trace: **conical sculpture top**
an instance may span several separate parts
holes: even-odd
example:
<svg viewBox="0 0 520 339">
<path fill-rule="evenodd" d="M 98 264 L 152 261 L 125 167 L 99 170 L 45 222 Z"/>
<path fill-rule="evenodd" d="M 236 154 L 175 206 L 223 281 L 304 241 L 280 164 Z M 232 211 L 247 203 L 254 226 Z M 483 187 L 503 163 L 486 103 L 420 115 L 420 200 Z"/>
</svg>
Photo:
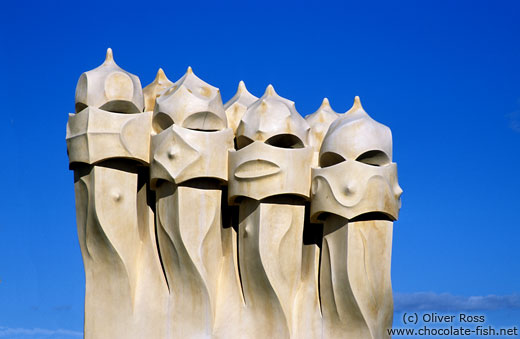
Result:
<svg viewBox="0 0 520 339">
<path fill-rule="evenodd" d="M 167 89 L 173 86 L 175 84 L 169 80 L 166 76 L 162 68 L 159 68 L 156 77 L 153 82 L 146 86 L 143 90 L 145 105 L 145 111 L 153 111 L 155 107 L 155 103 L 157 98 Z"/>
<path fill-rule="evenodd" d="M 249 106 L 253 103 L 259 99 L 250 93 L 247 89 L 244 82 L 240 80 L 236 94 L 224 105 L 225 111 L 227 116 L 228 124 L 235 134 L 237 130 L 239 124 L 244 114 Z"/>
<path fill-rule="evenodd" d="M 110 112 L 133 113 L 142 112 L 144 107 L 143 94 L 140 81 L 138 77 L 120 68 L 114 61 L 112 49 L 108 48 L 104 63 L 98 67 L 81 75 L 77 83 L 75 100 L 76 104 L 76 113 L 87 107 L 93 107 L 103 109 Z"/>
<path fill-rule="evenodd" d="M 318 110 L 311 114 L 305 117 L 305 119 L 311 127 L 309 142 L 316 152 L 319 152 L 324 137 L 328 130 L 330 125 L 339 117 L 339 114 L 334 111 L 331 107 L 328 98 L 324 98 Z"/>
</svg>

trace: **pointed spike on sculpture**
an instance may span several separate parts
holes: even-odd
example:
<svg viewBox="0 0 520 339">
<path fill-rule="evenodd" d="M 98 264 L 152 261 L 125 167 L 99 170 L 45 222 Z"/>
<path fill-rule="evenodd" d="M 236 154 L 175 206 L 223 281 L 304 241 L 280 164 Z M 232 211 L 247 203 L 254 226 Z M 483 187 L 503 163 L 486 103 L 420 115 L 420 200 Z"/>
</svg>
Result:
<svg viewBox="0 0 520 339">
<path fill-rule="evenodd" d="M 237 91 L 239 93 L 248 92 L 244 82 L 242 79 L 239 83 Z"/>
<path fill-rule="evenodd" d="M 329 101 L 329 99 L 325 97 L 322 102 L 320 106 L 320 108 L 327 108 L 325 107 L 331 108 Z"/>
<path fill-rule="evenodd" d="M 349 110 L 347 113 L 349 112 L 353 112 L 360 109 L 364 110 L 361 103 L 360 98 L 359 96 L 355 96 L 353 105 Z"/>
<path fill-rule="evenodd" d="M 276 90 L 275 92 L 274 88 L 272 84 L 269 84 L 266 89 L 265 93 L 263 94 L 266 96 L 273 96 L 277 95 Z"/>
<path fill-rule="evenodd" d="M 193 74 L 193 71 L 191 66 L 188 66 L 186 73 L 189 74 Z"/>
<path fill-rule="evenodd" d="M 161 82 L 169 80 L 166 76 L 162 68 L 159 68 L 155 78 L 156 83 L 157 82 Z"/>
<path fill-rule="evenodd" d="M 110 64 L 115 63 L 113 56 L 113 52 L 111 48 L 107 48 L 106 56 L 105 60 L 103 64 Z"/>
</svg>

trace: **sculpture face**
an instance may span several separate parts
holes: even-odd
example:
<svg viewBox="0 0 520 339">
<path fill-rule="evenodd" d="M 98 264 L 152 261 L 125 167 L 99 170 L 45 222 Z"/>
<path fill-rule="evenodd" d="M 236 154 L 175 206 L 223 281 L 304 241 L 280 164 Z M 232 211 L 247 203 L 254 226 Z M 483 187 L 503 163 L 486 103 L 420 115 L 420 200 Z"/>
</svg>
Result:
<svg viewBox="0 0 520 339">
<path fill-rule="evenodd" d="M 121 113 L 138 113 L 143 111 L 144 105 L 143 94 L 140 81 L 138 77 L 120 68 L 114 61 L 111 49 L 108 49 L 105 62 L 100 66 L 90 71 L 83 73 L 80 77 L 77 84 L 75 100 L 76 104 L 76 113 L 87 107 L 93 107 L 102 109 L 107 111 Z"/>
<path fill-rule="evenodd" d="M 353 108 L 331 125 L 320 150 L 319 167 L 312 170 L 312 194 L 311 217 L 315 220 L 319 219 L 319 215 L 323 213 L 332 213 L 348 219 L 360 218 L 368 213 L 372 213 L 371 218 L 393 220 L 397 219 L 400 206 L 400 198 L 402 191 L 397 181 L 397 169 L 396 164 L 391 162 L 392 150 L 391 132 L 387 127 L 376 122 L 365 113 L 357 99 Z"/>
<path fill-rule="evenodd" d="M 187 180 L 199 177 L 215 178 L 223 181 L 227 181 L 227 151 L 233 148 L 233 134 L 231 129 L 225 129 L 221 131 L 211 132 L 197 131 L 183 128 L 174 124 L 159 134 L 152 137 L 152 149 L 154 150 L 151 161 L 151 170 L 152 184 L 158 179 L 162 179 L 179 184 Z"/>
<path fill-rule="evenodd" d="M 250 106 L 244 115 L 237 129 L 237 146 L 240 150 L 229 152 L 229 197 L 232 202 L 237 196 L 246 196 L 258 200 L 271 196 L 283 194 L 293 194 L 308 198 L 310 186 L 310 165 L 313 153 L 312 148 L 307 146 L 307 138 L 309 127 L 305 121 L 295 110 L 294 103 L 277 95 L 270 85 L 264 96 Z"/>
</svg>

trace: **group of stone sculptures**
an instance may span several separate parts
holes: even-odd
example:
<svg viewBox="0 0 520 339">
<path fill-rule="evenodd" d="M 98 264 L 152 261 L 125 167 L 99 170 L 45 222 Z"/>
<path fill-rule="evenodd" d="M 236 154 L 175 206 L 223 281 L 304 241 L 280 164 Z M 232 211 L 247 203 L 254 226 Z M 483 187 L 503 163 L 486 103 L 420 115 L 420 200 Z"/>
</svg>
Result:
<svg viewBox="0 0 520 339">
<path fill-rule="evenodd" d="M 270 84 L 260 99 L 249 93 L 241 81 L 234 97 L 224 105 L 219 90 L 198 78 L 191 69 L 175 83 L 168 80 L 161 69 L 151 84 L 142 89 L 139 78 L 121 69 L 114 61 L 110 48 L 102 65 L 81 75 L 76 88 L 76 113 L 69 116 L 66 136 L 71 169 L 74 174 L 78 234 L 86 273 L 85 318 L 85 338 L 383 338 L 392 323 L 393 306 L 390 276 L 390 265 L 393 221 L 397 219 L 402 191 L 397 182 L 396 164 L 392 162 L 392 138 L 389 128 L 369 118 L 356 96 L 352 109 L 343 114 L 334 112 L 325 98 L 318 111 L 304 119 L 296 110 L 293 102 L 279 96 Z"/>
</svg>

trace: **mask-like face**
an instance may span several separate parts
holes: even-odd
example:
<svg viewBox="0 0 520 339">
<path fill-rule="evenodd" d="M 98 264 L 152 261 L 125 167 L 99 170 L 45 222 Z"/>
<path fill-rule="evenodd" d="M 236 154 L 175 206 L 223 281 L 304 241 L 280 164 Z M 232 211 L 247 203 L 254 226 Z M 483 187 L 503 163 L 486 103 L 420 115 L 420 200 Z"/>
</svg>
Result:
<svg viewBox="0 0 520 339">
<path fill-rule="evenodd" d="M 227 151 L 233 149 L 233 134 L 231 129 L 225 129 L 221 131 L 209 132 L 192 130 L 180 127 L 174 124 L 159 134 L 152 137 L 153 158 L 151 160 L 151 169 L 152 187 L 158 179 L 162 179 L 179 184 L 190 179 L 202 177 L 218 179 L 225 182 L 227 179 L 228 170 L 227 163 Z"/>
<path fill-rule="evenodd" d="M 175 124 L 181 127 L 195 130 L 212 131 L 222 130 L 227 127 L 227 121 L 223 106 L 219 89 L 208 84 L 197 77 L 189 67 L 187 73 L 171 87 L 161 93 L 157 98 L 154 110 L 153 126 L 156 133 L 167 128 L 170 125 Z"/>
<path fill-rule="evenodd" d="M 367 217 L 378 219 L 397 220 L 400 206 L 400 198 L 402 191 L 397 181 L 397 169 L 396 164 L 391 162 L 392 156 L 392 137 L 389 128 L 371 119 L 362 108 L 357 96 L 353 108 L 332 123 L 324 139 L 319 156 L 319 168 L 312 169 L 311 210 L 311 217 L 313 221 L 317 221 L 322 213 L 331 213 L 350 219 Z"/>
<path fill-rule="evenodd" d="M 142 112 L 144 107 L 143 94 L 140 81 L 138 77 L 120 68 L 114 61 L 111 48 L 108 48 L 105 62 L 100 66 L 90 71 L 83 73 L 80 77 L 77 84 L 75 102 L 76 112 L 80 112 L 87 107 L 93 107 L 116 113 L 137 113 Z"/>
<path fill-rule="evenodd" d="M 218 89 L 206 83 L 194 75 L 190 67 L 187 73 L 169 89 L 161 93 L 157 99 L 153 119 L 152 153 L 150 163 L 150 173 L 152 187 L 156 185 L 157 180 L 161 179 L 178 184 L 194 178 L 212 178 L 227 182 L 228 168 L 227 153 L 234 148 L 233 141 L 234 137 L 232 129 L 226 128 L 226 118 Z"/>
<path fill-rule="evenodd" d="M 294 103 L 277 95 L 270 84 L 263 97 L 248 107 L 237 129 L 237 151 L 229 151 L 229 199 L 232 204 L 239 195 L 259 200 L 271 196 L 283 194 L 293 194 L 308 198 L 310 186 L 310 166 L 313 152 L 312 148 L 307 146 L 308 125 L 295 109 Z"/>
</svg>

